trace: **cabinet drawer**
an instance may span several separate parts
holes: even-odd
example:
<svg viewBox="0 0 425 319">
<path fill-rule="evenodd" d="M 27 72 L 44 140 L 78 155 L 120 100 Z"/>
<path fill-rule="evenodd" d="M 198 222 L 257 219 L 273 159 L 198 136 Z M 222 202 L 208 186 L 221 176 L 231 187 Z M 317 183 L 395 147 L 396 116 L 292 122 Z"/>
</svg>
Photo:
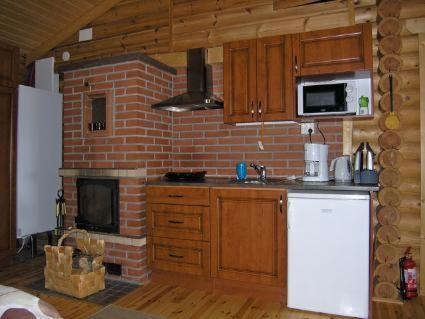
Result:
<svg viewBox="0 0 425 319">
<path fill-rule="evenodd" d="M 147 211 L 148 235 L 162 237 L 181 239 L 209 241 L 209 208 L 202 206 L 173 205 L 163 204 L 148 204 Z"/>
<path fill-rule="evenodd" d="M 205 206 L 209 206 L 209 187 L 197 187 L 175 186 L 149 186 L 146 188 L 147 196 L 147 202 L 150 203 L 173 204 L 194 205 Z"/>
<path fill-rule="evenodd" d="M 210 247 L 208 242 L 181 240 L 153 237 L 148 237 L 148 260 L 149 266 L 155 269 L 158 269 L 177 272 L 183 272 L 198 275 L 210 275 Z"/>
</svg>

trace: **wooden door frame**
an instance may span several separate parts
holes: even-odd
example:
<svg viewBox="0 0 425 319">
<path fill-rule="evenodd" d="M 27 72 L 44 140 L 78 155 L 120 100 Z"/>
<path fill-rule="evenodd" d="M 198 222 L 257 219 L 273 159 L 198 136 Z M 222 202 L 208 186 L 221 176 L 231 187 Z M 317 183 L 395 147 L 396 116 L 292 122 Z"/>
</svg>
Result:
<svg viewBox="0 0 425 319">
<path fill-rule="evenodd" d="M 420 131 L 421 163 L 421 221 L 420 244 L 420 264 L 421 266 L 425 265 L 425 194 L 425 33 L 421 33 L 418 35 L 419 49 L 419 61 L 420 83 Z M 420 276 L 420 289 L 419 294 L 425 297 L 425 267 L 421 267 Z"/>
</svg>

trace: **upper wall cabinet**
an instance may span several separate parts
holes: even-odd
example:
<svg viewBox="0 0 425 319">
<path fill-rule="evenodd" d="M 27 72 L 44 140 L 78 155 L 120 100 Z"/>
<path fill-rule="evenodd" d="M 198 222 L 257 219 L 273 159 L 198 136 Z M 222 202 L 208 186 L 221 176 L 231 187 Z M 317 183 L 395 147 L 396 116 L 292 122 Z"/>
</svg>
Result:
<svg viewBox="0 0 425 319">
<path fill-rule="evenodd" d="M 293 58 L 294 76 L 300 76 L 313 75 L 331 73 L 350 72 L 365 69 L 372 69 L 372 41 L 371 24 L 360 24 L 360 25 L 296 34 L 292 35 L 293 43 Z"/>
<path fill-rule="evenodd" d="M 292 49 L 290 36 L 276 36 L 255 40 L 238 41 L 224 44 L 224 123 L 287 120 L 294 119 L 292 67 Z"/>
</svg>

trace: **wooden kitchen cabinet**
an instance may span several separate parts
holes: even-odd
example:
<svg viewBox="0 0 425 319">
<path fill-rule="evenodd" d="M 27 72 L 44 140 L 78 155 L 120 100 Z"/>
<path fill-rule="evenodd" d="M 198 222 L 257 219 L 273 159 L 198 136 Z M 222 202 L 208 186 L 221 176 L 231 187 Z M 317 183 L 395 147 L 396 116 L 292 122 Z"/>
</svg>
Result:
<svg viewBox="0 0 425 319">
<path fill-rule="evenodd" d="M 211 276 L 217 278 L 270 285 L 286 287 L 286 194 L 285 190 L 233 188 L 212 188 L 211 196 Z"/>
<path fill-rule="evenodd" d="M 293 71 L 295 76 L 300 76 L 349 72 L 367 69 L 372 69 L 372 40 L 371 23 L 317 31 L 301 33 L 292 35 L 293 53 Z"/>
<path fill-rule="evenodd" d="M 224 44 L 224 123 L 288 120 L 294 119 L 294 103 L 291 59 L 292 55 L 291 36 L 276 36 L 253 40 L 244 40 Z"/>
<path fill-rule="evenodd" d="M 161 186 L 148 186 L 146 190 L 147 198 L 147 232 L 148 262 L 149 266 L 154 269 L 197 275 L 210 276 L 210 198 L 209 187 Z"/>
</svg>

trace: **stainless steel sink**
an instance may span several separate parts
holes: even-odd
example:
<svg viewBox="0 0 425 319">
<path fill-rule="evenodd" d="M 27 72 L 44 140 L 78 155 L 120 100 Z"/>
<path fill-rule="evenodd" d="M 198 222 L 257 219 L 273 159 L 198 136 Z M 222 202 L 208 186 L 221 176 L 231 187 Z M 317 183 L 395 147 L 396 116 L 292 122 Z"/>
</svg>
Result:
<svg viewBox="0 0 425 319">
<path fill-rule="evenodd" d="M 244 180 L 231 179 L 230 182 L 230 183 L 239 184 L 245 184 L 264 185 L 282 184 L 286 184 L 291 182 L 291 180 L 283 178 L 267 178 L 266 180 L 262 180 L 253 178 L 249 178 Z"/>
</svg>

